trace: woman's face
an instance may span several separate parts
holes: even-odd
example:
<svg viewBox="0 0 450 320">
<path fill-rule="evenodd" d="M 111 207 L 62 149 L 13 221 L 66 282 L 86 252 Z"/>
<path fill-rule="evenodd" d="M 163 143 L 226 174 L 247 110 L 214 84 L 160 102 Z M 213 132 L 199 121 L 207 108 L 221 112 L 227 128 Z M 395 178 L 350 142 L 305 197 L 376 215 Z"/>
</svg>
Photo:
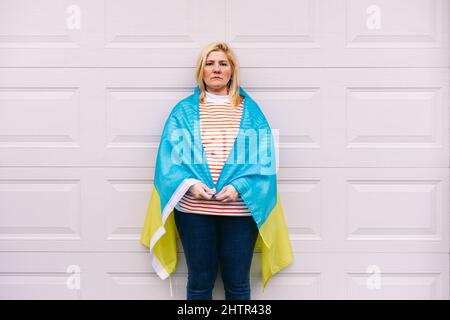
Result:
<svg viewBox="0 0 450 320">
<path fill-rule="evenodd" d="M 224 95 L 228 94 L 228 88 L 227 86 L 232 74 L 231 65 L 224 51 L 213 51 L 208 54 L 204 68 L 203 79 L 206 84 L 207 91 L 216 94 Z"/>
</svg>

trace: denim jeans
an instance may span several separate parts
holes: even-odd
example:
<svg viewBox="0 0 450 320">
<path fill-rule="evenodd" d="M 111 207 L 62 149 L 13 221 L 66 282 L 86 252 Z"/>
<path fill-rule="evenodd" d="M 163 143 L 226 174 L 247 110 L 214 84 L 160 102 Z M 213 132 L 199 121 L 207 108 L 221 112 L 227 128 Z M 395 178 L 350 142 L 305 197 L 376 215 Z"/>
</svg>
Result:
<svg viewBox="0 0 450 320">
<path fill-rule="evenodd" d="M 258 228 L 252 216 L 222 216 L 187 213 L 174 209 L 174 217 L 176 225 L 184 251 L 188 270 L 187 295 L 187 300 L 212 300 L 212 294 L 219 267 L 224 285 L 226 300 L 250 300 L 250 270 L 254 248 L 258 234 Z"/>
</svg>

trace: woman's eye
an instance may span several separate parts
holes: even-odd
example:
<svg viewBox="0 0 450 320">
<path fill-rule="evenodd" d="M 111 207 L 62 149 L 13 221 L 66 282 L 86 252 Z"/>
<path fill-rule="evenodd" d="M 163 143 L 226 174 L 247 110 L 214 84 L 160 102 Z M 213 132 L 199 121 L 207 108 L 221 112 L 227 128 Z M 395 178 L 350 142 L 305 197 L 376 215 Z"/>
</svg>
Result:
<svg viewBox="0 0 450 320">
<path fill-rule="evenodd" d="M 225 63 L 221 63 L 221 66 L 226 66 L 229 64 Z M 212 65 L 212 63 L 208 62 L 210 63 L 207 63 L 204 65 L 208 66 Z"/>
</svg>

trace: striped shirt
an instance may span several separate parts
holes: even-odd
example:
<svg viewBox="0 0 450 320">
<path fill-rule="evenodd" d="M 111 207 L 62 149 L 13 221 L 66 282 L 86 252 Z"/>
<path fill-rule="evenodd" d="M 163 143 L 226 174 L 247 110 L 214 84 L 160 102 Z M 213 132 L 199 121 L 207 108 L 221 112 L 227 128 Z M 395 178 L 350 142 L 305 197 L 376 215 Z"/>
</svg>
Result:
<svg viewBox="0 0 450 320">
<path fill-rule="evenodd" d="M 199 104 L 201 138 L 209 167 L 214 183 L 216 184 L 220 175 L 221 171 L 234 144 L 235 139 L 238 133 L 243 110 L 243 101 L 235 110 L 232 106 L 229 99 L 229 95 L 216 95 L 205 91 L 206 98 L 206 102 Z M 237 200 L 233 202 L 223 202 L 214 199 L 208 200 L 203 200 L 195 199 L 189 189 L 180 200 L 176 206 L 179 211 L 202 214 L 238 216 L 251 216 L 250 212 L 239 194 Z"/>
</svg>

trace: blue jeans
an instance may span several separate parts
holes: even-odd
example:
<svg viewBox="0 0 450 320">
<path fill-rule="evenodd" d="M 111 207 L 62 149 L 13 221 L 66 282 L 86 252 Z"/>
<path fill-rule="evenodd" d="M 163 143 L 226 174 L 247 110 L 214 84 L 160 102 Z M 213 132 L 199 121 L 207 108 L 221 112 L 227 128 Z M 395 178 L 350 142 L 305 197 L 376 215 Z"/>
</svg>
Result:
<svg viewBox="0 0 450 320">
<path fill-rule="evenodd" d="M 217 275 L 219 264 L 224 285 L 226 300 L 250 300 L 250 270 L 254 248 L 258 234 L 258 228 L 252 216 L 222 216 L 187 213 L 174 209 L 174 217 L 176 225 L 185 254 L 188 271 L 187 294 L 187 300 L 201 299 L 206 300 L 212 300 L 212 293 Z"/>
</svg>

